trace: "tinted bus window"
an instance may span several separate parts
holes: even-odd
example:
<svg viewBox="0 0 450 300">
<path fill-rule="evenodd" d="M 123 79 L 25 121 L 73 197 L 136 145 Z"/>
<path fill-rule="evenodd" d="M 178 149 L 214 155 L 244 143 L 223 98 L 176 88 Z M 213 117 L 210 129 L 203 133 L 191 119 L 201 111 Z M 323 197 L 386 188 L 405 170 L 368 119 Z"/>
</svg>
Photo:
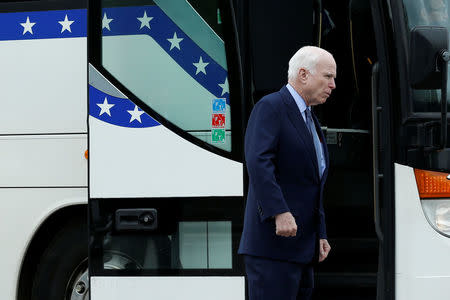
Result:
<svg viewBox="0 0 450 300">
<path fill-rule="evenodd" d="M 222 17 L 216 1 L 195 1 L 191 3 L 179 0 L 163 1 L 133 1 L 104 1 L 102 15 L 102 65 L 131 92 L 152 109 L 168 121 L 201 140 L 227 151 L 231 151 L 231 121 L 227 66 L 224 42 L 221 37 Z"/>
<path fill-rule="evenodd" d="M 410 30 L 417 26 L 441 26 L 446 27 L 450 32 L 449 21 L 448 2 L 445 0 L 403 0 L 405 16 Z M 412 89 L 413 105 L 413 110 L 416 112 L 439 112 L 440 108 L 441 94 L 440 90 L 416 90 Z M 450 81 L 448 81 L 448 87 L 450 87 Z M 447 96 L 447 102 L 450 103 L 450 102 Z"/>
</svg>

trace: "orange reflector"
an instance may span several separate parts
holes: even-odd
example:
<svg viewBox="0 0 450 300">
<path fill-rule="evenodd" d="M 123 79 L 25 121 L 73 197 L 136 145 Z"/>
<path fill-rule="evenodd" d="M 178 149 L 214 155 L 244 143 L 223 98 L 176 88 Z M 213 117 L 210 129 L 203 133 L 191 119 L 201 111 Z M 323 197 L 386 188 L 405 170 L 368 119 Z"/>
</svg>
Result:
<svg viewBox="0 0 450 300">
<path fill-rule="evenodd" d="M 416 169 L 414 170 L 420 198 L 450 198 L 450 179 L 449 174 L 445 173 L 429 171 Z"/>
<path fill-rule="evenodd" d="M 88 150 L 86 150 L 84 154 L 85 158 L 88 159 Z"/>
</svg>

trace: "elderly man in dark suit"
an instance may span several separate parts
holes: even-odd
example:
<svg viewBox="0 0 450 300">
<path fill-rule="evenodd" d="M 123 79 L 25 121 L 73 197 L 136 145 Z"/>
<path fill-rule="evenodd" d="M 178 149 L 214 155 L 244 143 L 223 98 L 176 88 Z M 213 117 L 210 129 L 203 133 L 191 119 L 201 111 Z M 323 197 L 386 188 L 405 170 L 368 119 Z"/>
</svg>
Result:
<svg viewBox="0 0 450 300">
<path fill-rule="evenodd" d="M 330 250 L 326 235 L 325 218 L 322 201 L 323 189 L 328 170 L 328 154 L 326 142 L 317 119 L 310 110 L 312 106 L 325 103 L 335 86 L 336 64 L 331 54 L 320 48 L 307 46 L 300 49 L 289 61 L 288 84 L 279 91 L 263 97 L 255 106 L 250 117 L 245 138 L 245 155 L 249 178 L 249 186 L 243 231 L 239 251 L 244 257 L 247 275 L 250 300 L 273 300 L 310 299 L 313 287 L 313 264 L 326 258 Z"/>
</svg>

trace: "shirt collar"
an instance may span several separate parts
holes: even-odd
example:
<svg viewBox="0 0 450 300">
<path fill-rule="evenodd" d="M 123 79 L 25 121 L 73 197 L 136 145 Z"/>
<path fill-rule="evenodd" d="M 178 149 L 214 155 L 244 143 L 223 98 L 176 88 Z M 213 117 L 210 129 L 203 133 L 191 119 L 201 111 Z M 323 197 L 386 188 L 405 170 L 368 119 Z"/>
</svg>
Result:
<svg viewBox="0 0 450 300">
<path fill-rule="evenodd" d="M 305 102 L 304 100 L 296 90 L 288 83 L 286 86 L 292 96 L 300 111 L 303 114 L 307 107 Z"/>
</svg>

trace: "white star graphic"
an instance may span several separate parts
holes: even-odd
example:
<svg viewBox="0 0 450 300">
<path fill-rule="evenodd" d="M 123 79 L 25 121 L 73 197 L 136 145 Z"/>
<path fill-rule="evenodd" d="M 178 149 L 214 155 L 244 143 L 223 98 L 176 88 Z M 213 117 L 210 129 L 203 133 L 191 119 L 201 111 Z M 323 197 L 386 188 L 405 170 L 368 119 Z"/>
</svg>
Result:
<svg viewBox="0 0 450 300">
<path fill-rule="evenodd" d="M 110 109 L 116 104 L 109 104 L 106 97 L 105 98 L 103 104 L 97 104 L 101 109 L 99 116 L 100 116 L 104 113 L 106 113 L 110 116 L 111 116 Z"/>
<path fill-rule="evenodd" d="M 140 17 L 136 18 L 141 22 L 140 27 L 141 30 L 144 27 L 148 27 L 150 30 L 150 26 L 149 22 L 154 18 L 152 17 L 148 17 L 146 13 L 146 11 L 144 11 L 144 13 L 143 17 L 139 18 Z"/>
<path fill-rule="evenodd" d="M 222 97 L 225 93 L 229 93 L 229 90 L 228 79 L 226 78 L 224 83 L 222 84 L 218 84 L 222 89 L 222 93 L 221 95 Z"/>
<path fill-rule="evenodd" d="M 142 123 L 141 119 L 141 115 L 144 114 L 144 111 L 139 111 L 138 106 L 137 108 L 137 104 L 134 109 L 135 110 L 127 110 L 128 114 L 129 112 L 131 116 L 130 123 L 135 120 L 136 120 L 140 123 Z"/>
<path fill-rule="evenodd" d="M 28 16 L 27 15 L 27 19 L 25 23 L 20 23 L 20 25 L 24 28 L 23 32 L 23 36 L 26 32 L 32 33 L 30 34 L 33 34 L 32 27 L 37 23 L 31 23 Z"/>
<path fill-rule="evenodd" d="M 197 68 L 196 71 L 196 75 L 200 72 L 204 73 L 206 76 L 206 69 L 205 71 L 206 66 L 210 63 L 204 62 L 203 61 L 201 55 L 198 63 L 193 63 L 193 65 Z"/>
<path fill-rule="evenodd" d="M 180 47 L 180 42 L 185 38 L 178 38 L 176 32 L 175 32 L 173 36 L 174 37 L 170 39 L 166 39 L 171 43 L 170 51 L 171 50 L 174 48 L 179 48 L 177 49 L 181 50 Z"/>
<path fill-rule="evenodd" d="M 105 12 L 104 15 L 104 16 L 102 20 L 102 29 L 106 28 L 107 29 L 110 31 L 111 30 L 109 25 L 111 21 L 115 20 L 113 19 L 108 19 L 107 15 L 106 14 Z"/>
<path fill-rule="evenodd" d="M 67 31 L 71 32 L 71 27 L 70 27 L 74 21 L 72 21 L 68 20 L 68 17 L 66 13 L 65 18 L 63 21 L 58 21 L 58 23 L 62 25 L 61 33 L 62 33 L 66 30 L 69 30 Z"/>
</svg>

